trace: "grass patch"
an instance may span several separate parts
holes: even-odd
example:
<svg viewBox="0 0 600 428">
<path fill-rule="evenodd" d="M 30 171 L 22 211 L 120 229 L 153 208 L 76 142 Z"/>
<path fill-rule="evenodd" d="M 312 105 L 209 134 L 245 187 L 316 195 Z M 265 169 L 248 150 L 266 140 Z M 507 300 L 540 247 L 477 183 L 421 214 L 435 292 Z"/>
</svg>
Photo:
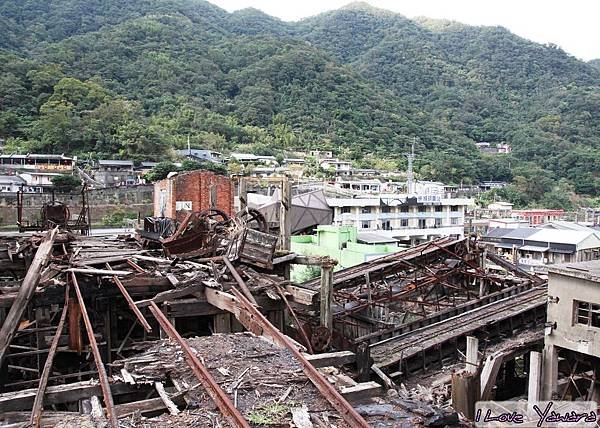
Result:
<svg viewBox="0 0 600 428">
<path fill-rule="evenodd" d="M 250 411 L 247 416 L 247 420 L 253 424 L 258 425 L 268 425 L 277 424 L 281 423 L 282 418 L 289 412 L 289 406 L 277 403 L 273 403 L 262 406 L 263 407 Z"/>
</svg>

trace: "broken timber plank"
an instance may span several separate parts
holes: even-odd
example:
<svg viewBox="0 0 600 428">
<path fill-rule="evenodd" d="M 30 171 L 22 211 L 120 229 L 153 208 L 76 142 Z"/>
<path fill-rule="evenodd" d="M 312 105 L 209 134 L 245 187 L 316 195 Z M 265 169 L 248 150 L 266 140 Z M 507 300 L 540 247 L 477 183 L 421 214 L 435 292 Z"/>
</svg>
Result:
<svg viewBox="0 0 600 428">
<path fill-rule="evenodd" d="M 114 409 L 114 404 L 105 368 L 102 361 L 96 340 L 83 298 L 77 280 L 75 272 L 71 272 L 71 277 L 73 285 L 75 289 L 88 337 L 89 343 L 96 365 L 106 408 L 109 424 L 114 428 L 118 428 L 119 427 L 117 416 Z"/>
<path fill-rule="evenodd" d="M 135 302 L 136 307 L 144 307 L 149 306 L 152 302 L 157 303 L 161 303 L 169 300 L 176 299 L 196 293 L 201 291 L 205 287 L 200 284 L 194 284 L 178 289 L 165 291 L 160 293 L 156 294 L 154 298 L 150 299 L 142 300 Z"/>
<path fill-rule="evenodd" d="M 356 362 L 356 356 L 353 352 L 349 351 L 339 351 L 333 352 L 319 354 L 309 355 L 305 355 L 306 358 L 314 367 L 319 368 L 329 366 L 340 367 L 346 364 L 350 364 Z"/>
<path fill-rule="evenodd" d="M 155 388 L 161 399 L 169 411 L 170 415 L 175 415 L 179 414 L 179 410 L 177 407 L 169 397 L 164 388 L 162 382 L 157 381 L 155 384 Z"/>
<path fill-rule="evenodd" d="M 377 365 L 373 364 L 371 368 L 376 375 L 383 381 L 387 389 L 395 389 L 396 385 L 394 383 Z"/>
<path fill-rule="evenodd" d="M 50 405 L 75 402 L 81 399 L 89 398 L 102 393 L 100 385 L 95 381 L 83 381 L 60 385 L 52 386 L 48 386 L 44 395 L 44 404 Z M 30 389 L 8 392 L 0 394 L 0 413 L 11 411 L 27 410 L 30 415 L 35 396 L 37 392 L 37 388 L 30 388 Z M 125 383 L 113 383 L 111 386 L 111 391 L 114 395 L 135 392 L 132 386 Z"/>
<path fill-rule="evenodd" d="M 133 274 L 129 271 L 119 270 L 109 270 L 89 268 L 69 268 L 65 270 L 66 272 L 86 274 L 95 275 L 105 275 L 112 276 L 116 275 L 123 276 Z"/>
<path fill-rule="evenodd" d="M 370 381 L 368 382 L 364 382 L 351 386 L 342 388 L 340 392 L 345 399 L 353 402 L 357 402 L 380 395 L 381 395 L 383 387 L 376 382 Z"/>
<path fill-rule="evenodd" d="M 65 299 L 60 319 L 54 336 L 50 348 L 42 373 L 32 409 L 30 419 L 30 423 L 34 428 L 39 428 L 41 423 L 41 417 L 43 410 L 43 400 L 54 358 L 64 326 L 69 305 L 69 286 L 67 282 L 65 289 Z"/>
<path fill-rule="evenodd" d="M 4 321 L 0 330 L 0 366 L 1 368 L 9 345 L 15 333 L 19 323 L 28 305 L 39 282 L 42 269 L 47 263 L 51 255 L 54 243 L 58 229 L 56 228 L 47 233 L 38 248 L 17 295 L 11 306 L 10 310 Z"/>
</svg>

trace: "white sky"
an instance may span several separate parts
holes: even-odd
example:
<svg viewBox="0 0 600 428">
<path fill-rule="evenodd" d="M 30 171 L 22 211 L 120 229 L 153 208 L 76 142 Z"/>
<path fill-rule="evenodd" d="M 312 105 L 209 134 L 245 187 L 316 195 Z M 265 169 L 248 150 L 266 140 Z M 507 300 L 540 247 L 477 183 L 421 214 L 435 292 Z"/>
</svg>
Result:
<svg viewBox="0 0 600 428">
<path fill-rule="evenodd" d="M 418 16 L 453 20 L 472 25 L 501 25 L 522 37 L 541 43 L 553 42 L 567 52 L 581 59 L 588 60 L 600 57 L 600 0 L 367 0 L 373 6 L 398 12 L 410 18 Z M 339 8 L 351 2 L 351 0 L 208 0 L 230 12 L 242 8 L 253 7 L 286 21 L 294 21 L 326 11 Z"/>
</svg>

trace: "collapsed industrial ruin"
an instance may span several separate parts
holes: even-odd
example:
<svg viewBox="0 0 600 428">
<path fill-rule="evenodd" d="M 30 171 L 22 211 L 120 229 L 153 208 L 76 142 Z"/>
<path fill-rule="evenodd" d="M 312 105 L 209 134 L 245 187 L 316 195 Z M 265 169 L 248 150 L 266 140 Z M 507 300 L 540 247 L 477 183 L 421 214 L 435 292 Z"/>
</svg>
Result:
<svg viewBox="0 0 600 428">
<path fill-rule="evenodd" d="M 135 233 L 91 235 L 85 207 L 77 222 L 69 221 L 67 207 L 55 198 L 42 211 L 43 221 L 26 226 L 20 215 L 21 231 L 0 236 L 0 425 L 5 426 L 230 426 L 241 427 L 280 424 L 299 427 L 422 426 L 459 425 L 471 417 L 475 400 L 527 396 L 530 353 L 543 350 L 547 294 L 545 280 L 515 267 L 504 259 L 489 253 L 473 237 L 442 238 L 335 272 L 336 261 L 326 257 L 302 256 L 290 251 L 293 211 L 291 184 L 285 179 L 240 178 L 237 182 L 204 171 L 174 176 L 155 186 L 155 215 L 141 220 Z M 247 193 L 265 186 L 277 187 L 280 197 L 274 220 L 247 206 Z M 317 266 L 321 276 L 299 285 L 289 281 L 290 268 L 297 264 Z"/>
</svg>

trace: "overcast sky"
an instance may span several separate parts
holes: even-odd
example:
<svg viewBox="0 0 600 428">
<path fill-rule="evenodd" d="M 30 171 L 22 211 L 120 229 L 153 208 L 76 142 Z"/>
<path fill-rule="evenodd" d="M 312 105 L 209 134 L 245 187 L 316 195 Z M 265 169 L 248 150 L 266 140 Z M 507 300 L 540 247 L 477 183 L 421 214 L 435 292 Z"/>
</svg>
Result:
<svg viewBox="0 0 600 428">
<path fill-rule="evenodd" d="M 569 53 L 581 59 L 588 60 L 600 57 L 600 0 L 367 0 L 371 5 L 400 13 L 408 17 L 424 16 L 434 18 L 454 20 L 472 25 L 501 25 L 522 37 L 541 43 L 555 43 Z M 352 1 L 349 0 L 208 0 L 229 11 L 250 7 L 258 8 L 268 14 L 287 21 L 294 21 L 329 10 L 340 8 Z"/>
</svg>

